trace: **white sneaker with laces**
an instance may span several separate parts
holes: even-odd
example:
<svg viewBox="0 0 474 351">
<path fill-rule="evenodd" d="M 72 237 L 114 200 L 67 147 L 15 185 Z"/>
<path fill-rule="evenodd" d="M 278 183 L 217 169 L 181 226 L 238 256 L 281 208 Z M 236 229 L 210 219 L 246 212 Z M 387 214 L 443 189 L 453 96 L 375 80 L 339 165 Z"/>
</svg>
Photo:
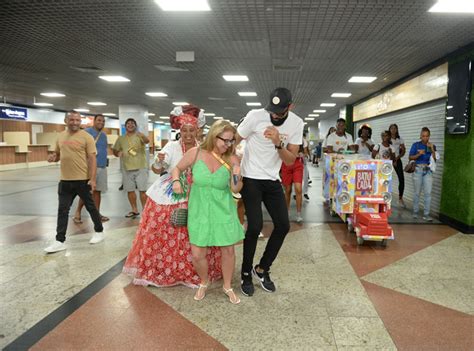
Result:
<svg viewBox="0 0 474 351">
<path fill-rule="evenodd" d="M 91 244 L 95 244 L 100 242 L 104 240 L 104 236 L 103 232 L 95 232 L 89 242 Z"/>
<path fill-rule="evenodd" d="M 426 215 L 424 217 L 423 215 L 423 220 L 425 220 L 427 222 L 431 222 L 434 220 L 432 218 Z"/>
<path fill-rule="evenodd" d="M 296 220 L 297 223 L 299 223 L 303 222 L 303 217 L 301 215 L 297 215 Z"/>
<path fill-rule="evenodd" d="M 56 241 L 44 249 L 45 252 L 49 253 L 53 253 L 65 250 L 67 249 L 66 245 L 62 242 L 56 240 Z"/>
</svg>

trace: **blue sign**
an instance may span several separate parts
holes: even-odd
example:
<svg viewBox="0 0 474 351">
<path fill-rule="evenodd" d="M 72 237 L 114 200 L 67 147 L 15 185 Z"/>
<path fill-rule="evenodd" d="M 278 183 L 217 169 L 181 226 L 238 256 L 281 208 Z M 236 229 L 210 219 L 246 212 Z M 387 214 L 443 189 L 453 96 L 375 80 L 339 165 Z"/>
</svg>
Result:
<svg viewBox="0 0 474 351">
<path fill-rule="evenodd" d="M 27 118 L 27 109 L 25 108 L 11 107 L 0 107 L 0 118 L 13 119 L 26 120 Z"/>
</svg>

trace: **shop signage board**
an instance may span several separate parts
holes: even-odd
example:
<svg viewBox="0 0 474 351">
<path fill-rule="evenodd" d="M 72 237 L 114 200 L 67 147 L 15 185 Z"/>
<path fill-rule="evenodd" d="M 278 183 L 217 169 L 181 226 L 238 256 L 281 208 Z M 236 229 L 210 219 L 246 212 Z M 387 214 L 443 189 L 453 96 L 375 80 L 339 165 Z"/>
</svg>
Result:
<svg viewBox="0 0 474 351">
<path fill-rule="evenodd" d="M 0 106 L 0 118 L 6 119 L 27 120 L 27 108 L 9 107 Z"/>
</svg>

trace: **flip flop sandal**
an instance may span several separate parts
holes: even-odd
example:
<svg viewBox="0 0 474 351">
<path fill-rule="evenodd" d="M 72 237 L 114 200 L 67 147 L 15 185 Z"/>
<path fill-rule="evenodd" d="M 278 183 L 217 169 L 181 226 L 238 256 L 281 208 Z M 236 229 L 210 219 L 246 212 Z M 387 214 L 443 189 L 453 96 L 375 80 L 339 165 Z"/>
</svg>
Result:
<svg viewBox="0 0 474 351">
<path fill-rule="evenodd" d="M 101 222 L 106 222 L 110 220 L 108 217 L 104 216 L 101 215 Z"/>
<path fill-rule="evenodd" d="M 138 212 L 134 212 L 133 211 L 129 212 L 126 216 L 125 214 L 125 218 L 133 218 L 138 216 L 139 214 Z"/>
</svg>

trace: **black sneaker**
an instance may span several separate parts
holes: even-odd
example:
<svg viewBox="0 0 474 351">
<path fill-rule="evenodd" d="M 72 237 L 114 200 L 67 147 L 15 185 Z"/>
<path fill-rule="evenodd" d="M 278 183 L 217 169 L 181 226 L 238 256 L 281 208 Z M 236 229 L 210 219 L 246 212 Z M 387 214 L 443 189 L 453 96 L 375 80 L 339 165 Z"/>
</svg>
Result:
<svg viewBox="0 0 474 351">
<path fill-rule="evenodd" d="M 250 273 L 246 272 L 242 272 L 241 277 L 241 290 L 242 294 L 248 297 L 253 296 L 254 292 L 254 288 L 252 280 L 252 276 Z"/>
<path fill-rule="evenodd" d="M 306 194 L 304 194 L 304 198 L 307 200 L 309 200 L 309 196 Z"/>
<path fill-rule="evenodd" d="M 265 291 L 270 292 L 275 292 L 276 288 L 274 284 L 270 278 L 270 273 L 269 271 L 265 271 L 261 273 L 257 272 L 256 267 L 258 266 L 255 266 L 252 270 L 252 274 L 259 282 L 261 286 Z"/>
</svg>

